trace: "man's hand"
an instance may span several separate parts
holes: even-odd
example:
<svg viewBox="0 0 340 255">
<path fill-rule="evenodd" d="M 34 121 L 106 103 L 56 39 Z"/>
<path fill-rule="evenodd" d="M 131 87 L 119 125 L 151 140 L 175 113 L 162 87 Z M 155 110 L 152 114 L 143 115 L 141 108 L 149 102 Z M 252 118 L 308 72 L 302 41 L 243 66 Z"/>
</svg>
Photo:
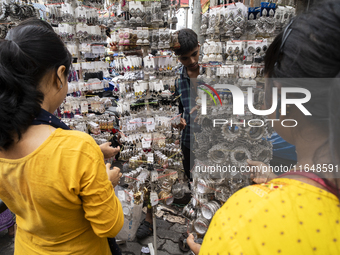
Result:
<svg viewBox="0 0 340 255">
<path fill-rule="evenodd" d="M 249 159 L 247 161 L 250 168 L 251 173 L 250 178 L 252 178 L 254 182 L 259 184 L 261 183 L 265 183 L 268 181 L 277 177 L 273 172 L 272 174 L 270 167 L 262 162 L 258 161 L 253 161 Z"/>
<path fill-rule="evenodd" d="M 119 146 L 115 148 L 111 147 L 111 142 L 107 142 L 102 144 L 101 143 L 100 148 L 104 156 L 104 159 L 108 159 L 113 157 L 117 155 L 119 153 L 120 149 L 120 147 Z"/>
<path fill-rule="evenodd" d="M 177 125 L 173 125 L 173 127 L 179 129 L 179 130 L 183 130 L 186 126 L 187 124 L 184 118 L 181 118 L 180 121 L 181 122 Z"/>
<path fill-rule="evenodd" d="M 202 107 L 200 105 L 196 105 L 195 108 L 194 106 L 190 112 L 190 114 L 192 114 L 196 111 L 197 111 Z M 199 115 L 198 114 L 194 121 L 195 122 L 197 122 L 199 118 L 198 119 Z"/>
<path fill-rule="evenodd" d="M 122 173 L 120 173 L 120 168 L 116 167 L 113 167 L 113 169 L 109 169 L 111 168 L 111 164 L 109 163 L 107 163 L 106 166 L 106 171 L 108 175 L 108 177 L 111 182 L 113 186 L 113 187 L 117 186 L 122 175 Z"/>
<path fill-rule="evenodd" d="M 186 238 L 187 242 L 187 243 L 191 250 L 195 255 L 198 255 L 200 250 L 201 246 L 200 244 L 195 243 L 194 238 L 195 237 L 191 234 L 190 233 L 187 239 Z"/>
</svg>

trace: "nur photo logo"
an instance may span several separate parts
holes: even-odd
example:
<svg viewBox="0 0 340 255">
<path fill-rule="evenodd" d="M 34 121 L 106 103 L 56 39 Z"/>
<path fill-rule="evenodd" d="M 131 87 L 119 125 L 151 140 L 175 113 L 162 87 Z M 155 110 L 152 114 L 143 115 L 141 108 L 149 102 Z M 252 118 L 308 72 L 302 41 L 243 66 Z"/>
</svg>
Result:
<svg viewBox="0 0 340 255">
<path fill-rule="evenodd" d="M 247 96 L 245 97 L 244 92 L 238 87 L 234 85 L 224 84 L 218 84 L 213 87 L 205 84 L 205 86 L 211 90 L 216 95 L 220 102 L 222 107 L 222 102 L 216 90 L 220 89 L 229 91 L 232 95 L 233 99 L 232 105 L 233 115 L 236 116 L 245 116 L 245 98 L 247 99 L 247 105 L 250 112 L 256 115 L 262 116 L 266 116 L 274 113 L 279 106 L 281 110 L 281 115 L 287 115 L 287 105 L 295 105 L 304 115 L 309 116 L 313 115 L 302 105 L 308 102 L 311 98 L 311 93 L 307 89 L 294 87 L 281 87 L 281 96 L 279 99 L 278 90 L 275 86 L 272 89 L 272 104 L 270 109 L 263 110 L 255 109 L 253 100 L 253 96 L 254 92 L 252 87 L 247 87 Z M 246 122 L 244 121 L 240 123 L 232 123 L 232 120 L 220 119 L 213 119 L 214 127 L 217 125 L 222 125 L 227 123 L 231 124 L 242 124 L 246 125 Z M 201 107 L 201 114 L 206 116 L 207 112 L 207 97 L 205 93 L 203 93 L 201 99 L 202 106 Z M 292 119 L 286 119 L 281 121 L 282 126 L 289 127 L 294 127 L 298 124 L 296 120 Z M 287 98 L 287 93 L 301 94 L 305 96 L 302 98 Z M 248 120 L 248 126 L 254 127 L 258 127 L 258 125 L 251 125 L 252 122 L 262 122 L 262 126 L 264 125 L 264 121 L 259 119 Z M 216 106 L 217 105 L 216 101 L 212 94 L 206 89 L 199 88 L 208 94 L 213 100 Z M 279 121 L 279 119 L 267 119 L 266 122 L 271 121 L 273 126 L 274 121 Z M 295 125 L 284 125 L 287 121 L 295 122 Z"/>
</svg>

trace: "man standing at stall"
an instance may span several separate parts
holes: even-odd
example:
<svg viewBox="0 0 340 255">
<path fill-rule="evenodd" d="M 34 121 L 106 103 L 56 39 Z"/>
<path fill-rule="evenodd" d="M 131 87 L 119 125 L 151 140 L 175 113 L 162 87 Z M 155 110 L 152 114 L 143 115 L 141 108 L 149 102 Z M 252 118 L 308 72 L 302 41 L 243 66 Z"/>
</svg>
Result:
<svg viewBox="0 0 340 255">
<path fill-rule="evenodd" d="M 179 124 L 173 127 L 182 130 L 181 141 L 181 147 L 184 158 L 183 161 L 183 167 L 189 182 L 191 178 L 190 172 L 194 165 L 194 161 L 195 157 L 192 151 L 193 141 L 194 138 L 191 134 L 200 130 L 198 125 L 194 121 L 198 112 L 193 110 L 196 104 L 195 100 L 197 96 L 197 78 L 199 74 L 199 67 L 198 63 L 200 46 L 198 42 L 197 35 L 192 29 L 182 29 L 178 31 L 178 40 L 180 47 L 173 50 L 182 64 L 180 78 L 176 80 L 175 87 L 175 97 L 179 98 L 179 113 L 181 113 L 181 119 Z M 138 229 L 136 235 L 137 239 L 142 239 L 152 234 L 153 233 L 152 210 L 151 206 L 148 206 L 146 217 Z"/>
<path fill-rule="evenodd" d="M 176 80 L 175 87 L 175 96 L 179 98 L 179 113 L 182 113 L 180 124 L 174 127 L 182 129 L 181 147 L 184 159 L 183 160 L 183 165 L 185 173 L 189 180 L 191 179 L 190 172 L 194 165 L 194 161 L 195 157 L 192 151 L 193 145 L 193 132 L 199 132 L 200 128 L 194 121 L 197 115 L 197 111 L 194 111 L 196 104 L 195 100 L 197 96 L 197 78 L 199 74 L 199 66 L 198 62 L 199 56 L 200 46 L 198 42 L 197 35 L 192 29 L 183 29 L 178 32 L 178 40 L 180 47 L 174 50 L 179 60 L 182 64 L 180 78 Z"/>
</svg>

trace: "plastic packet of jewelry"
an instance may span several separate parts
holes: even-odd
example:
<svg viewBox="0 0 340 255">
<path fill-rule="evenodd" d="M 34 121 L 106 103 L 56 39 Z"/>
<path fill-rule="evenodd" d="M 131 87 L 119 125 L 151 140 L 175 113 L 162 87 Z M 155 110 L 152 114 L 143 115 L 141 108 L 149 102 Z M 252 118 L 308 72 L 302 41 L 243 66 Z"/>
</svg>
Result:
<svg viewBox="0 0 340 255">
<path fill-rule="evenodd" d="M 218 52 L 218 47 L 216 42 L 212 41 L 209 43 L 210 53 L 215 54 L 219 53 Z M 214 61 L 216 60 L 212 60 L 210 61 Z"/>
<path fill-rule="evenodd" d="M 65 3 L 61 5 L 61 9 L 63 20 L 68 22 L 72 22 L 74 19 L 74 10 L 71 5 L 70 3 Z"/>
<path fill-rule="evenodd" d="M 155 130 L 155 119 L 153 118 L 147 118 L 146 123 L 147 132 L 151 132 Z"/>
<path fill-rule="evenodd" d="M 181 114 L 179 114 L 174 117 L 170 119 L 170 123 L 174 125 L 176 125 L 180 124 Z"/>
<path fill-rule="evenodd" d="M 161 3 L 159 2 L 152 2 L 152 23 L 160 23 L 162 20 L 163 13 L 161 7 Z"/>
<path fill-rule="evenodd" d="M 243 42 L 228 41 L 226 47 L 226 53 L 229 55 L 238 55 L 242 54 L 243 50 L 244 47 Z"/>
<path fill-rule="evenodd" d="M 142 170 L 139 176 L 138 175 L 138 179 L 141 184 L 145 183 L 145 181 L 149 178 L 150 174 L 150 172 L 146 170 Z"/>
<path fill-rule="evenodd" d="M 246 78 L 246 79 L 249 78 L 255 79 L 256 77 L 257 72 L 257 68 L 255 66 L 249 65 L 242 65 L 244 66 L 239 66 L 239 77 Z M 241 86 L 246 86 L 244 85 L 250 86 L 247 84 L 248 83 L 244 84 Z M 252 83 L 249 85 L 253 86 L 254 84 Z"/>
<path fill-rule="evenodd" d="M 227 67 L 229 66 L 224 65 L 223 67 L 222 65 L 221 72 L 221 76 L 226 77 L 230 76 L 229 75 L 229 70 L 230 72 L 230 73 L 234 74 L 234 70 L 231 70 Z M 234 67 L 233 64 L 232 67 Z M 220 82 L 223 83 L 225 82 Z"/>
<path fill-rule="evenodd" d="M 164 47 L 165 49 L 169 49 L 170 48 L 170 44 L 171 38 L 170 31 L 169 29 L 165 29 L 164 34 Z"/>
<path fill-rule="evenodd" d="M 216 29 L 214 29 L 217 23 L 217 9 L 215 8 L 210 11 L 210 13 L 209 18 L 210 16 L 209 22 L 209 26 L 207 32 L 207 34 L 214 34 L 215 30 Z"/>
<path fill-rule="evenodd" d="M 207 31 L 209 20 L 209 15 L 208 13 L 204 13 L 202 16 L 200 31 L 201 35 L 205 35 Z"/>
<path fill-rule="evenodd" d="M 79 123 L 75 124 L 74 122 L 75 127 L 74 125 L 74 129 L 82 132 L 87 132 L 87 127 L 85 123 L 83 122 Z"/>
<path fill-rule="evenodd" d="M 86 21 L 86 9 L 84 7 L 80 6 L 79 6 L 75 9 L 74 13 L 75 11 L 75 18 L 76 18 L 78 22 L 85 23 Z"/>
<path fill-rule="evenodd" d="M 157 205 L 159 200 L 158 197 L 157 193 L 155 192 L 151 192 L 150 195 L 150 202 L 152 206 L 153 206 Z"/>
<path fill-rule="evenodd" d="M 136 5 L 137 3 L 136 14 L 136 23 L 141 24 L 142 24 L 145 13 L 144 12 L 144 7 L 141 2 L 137 2 Z"/>
<path fill-rule="evenodd" d="M 98 124 L 94 122 L 91 121 L 88 123 L 90 132 L 94 134 L 100 134 L 101 130 L 100 132 L 100 128 Z"/>
<path fill-rule="evenodd" d="M 150 149 L 151 147 L 151 140 L 152 142 L 151 137 L 145 137 L 142 141 L 142 148 L 145 149 Z"/>
<path fill-rule="evenodd" d="M 165 48 L 165 43 L 164 45 L 165 41 L 165 34 L 166 34 L 164 30 L 160 29 L 159 30 L 159 37 L 158 48 L 161 49 Z"/>
<path fill-rule="evenodd" d="M 119 186 L 118 185 L 115 189 L 115 192 L 117 197 L 120 201 L 122 204 L 122 202 L 126 202 L 127 201 L 126 196 L 127 198 L 127 195 L 123 188 Z"/>
<path fill-rule="evenodd" d="M 129 14 L 131 15 L 130 19 L 130 23 L 135 23 L 136 21 L 137 14 L 136 11 L 137 7 L 138 7 L 136 2 L 129 2 Z"/>
</svg>

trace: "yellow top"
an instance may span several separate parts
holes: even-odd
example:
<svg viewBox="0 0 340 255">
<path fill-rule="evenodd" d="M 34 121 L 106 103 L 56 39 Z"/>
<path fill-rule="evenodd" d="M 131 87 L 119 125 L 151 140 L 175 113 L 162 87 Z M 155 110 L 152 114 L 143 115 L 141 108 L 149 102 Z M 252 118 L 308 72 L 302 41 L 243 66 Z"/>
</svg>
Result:
<svg viewBox="0 0 340 255">
<path fill-rule="evenodd" d="M 263 184 L 249 186 L 237 192 L 218 210 L 209 226 L 208 231 L 204 238 L 199 255 L 220 255 L 224 254 L 239 255 L 248 255 L 259 254 L 264 255 L 285 254 L 290 255 L 319 254 L 323 255 L 330 254 L 340 254 L 340 206 L 339 201 L 335 195 L 308 184 L 295 180 L 283 178 L 279 178 Z"/>
<path fill-rule="evenodd" d="M 23 158 L 14 160 L 0 158 L 0 196 L 12 212 L 16 214 L 16 219 L 18 228 L 15 243 L 15 254 L 24 255 L 39 254 L 58 255 L 75 254 L 87 255 L 102 255 L 111 254 L 108 242 L 106 237 L 115 237 L 122 227 L 124 222 L 124 218 L 121 205 L 115 194 L 111 183 L 108 179 L 102 153 L 99 147 L 90 136 L 82 132 L 57 129 L 51 135 L 42 145 L 33 152 Z"/>
</svg>

